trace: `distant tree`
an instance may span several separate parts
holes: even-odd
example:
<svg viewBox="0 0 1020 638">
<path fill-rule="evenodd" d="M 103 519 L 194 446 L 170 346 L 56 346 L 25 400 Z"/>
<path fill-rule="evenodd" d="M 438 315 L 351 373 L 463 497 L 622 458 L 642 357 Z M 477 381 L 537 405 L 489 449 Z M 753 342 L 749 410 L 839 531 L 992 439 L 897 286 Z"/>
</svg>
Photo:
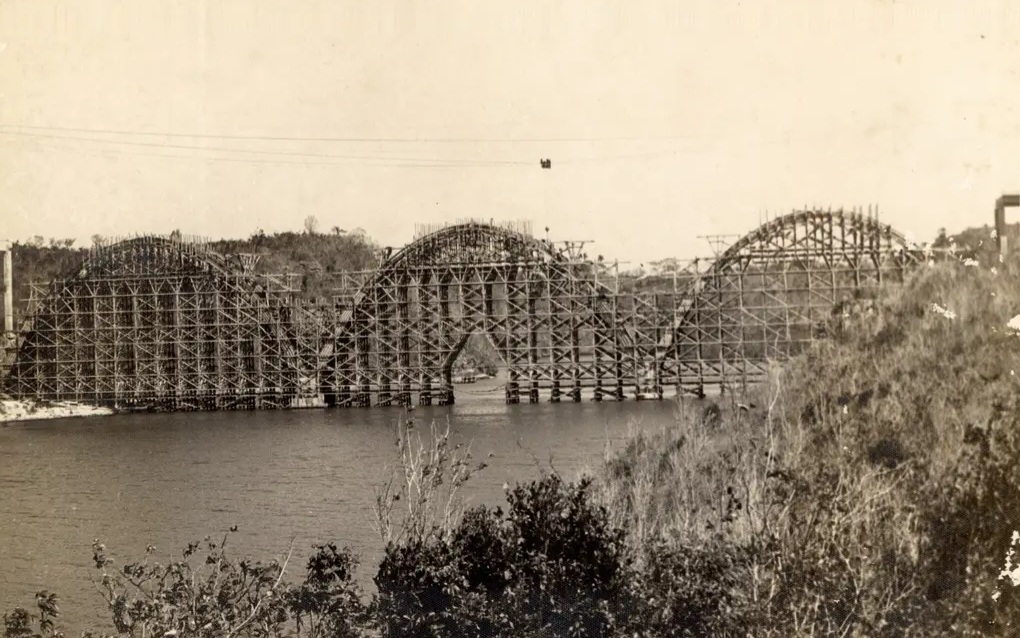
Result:
<svg viewBox="0 0 1020 638">
<path fill-rule="evenodd" d="M 102 245 L 105 241 L 104 235 L 98 234 L 93 234 L 91 239 L 93 246 L 98 247 Z"/>
<path fill-rule="evenodd" d="M 180 242 L 182 238 L 182 234 L 179 229 L 176 229 L 170 233 L 170 239 L 176 242 Z"/>
<path fill-rule="evenodd" d="M 315 234 L 318 226 L 318 220 L 314 215 L 310 215 L 304 219 L 304 228 L 306 233 L 310 235 Z"/>
<path fill-rule="evenodd" d="M 331 230 L 334 235 L 338 236 L 342 235 L 346 233 L 346 231 L 338 226 L 334 226 Z"/>
<path fill-rule="evenodd" d="M 935 248 L 943 248 L 948 247 L 950 242 L 945 228 L 941 228 L 938 230 L 938 234 L 932 245 Z"/>
<path fill-rule="evenodd" d="M 661 274 L 670 274 L 679 272 L 681 269 L 680 261 L 675 258 L 667 258 L 650 262 L 650 266 L 654 272 Z"/>
<path fill-rule="evenodd" d="M 249 240 L 250 243 L 253 248 L 257 249 L 266 241 L 267 237 L 264 230 L 260 228 L 256 233 L 252 234 Z"/>
</svg>

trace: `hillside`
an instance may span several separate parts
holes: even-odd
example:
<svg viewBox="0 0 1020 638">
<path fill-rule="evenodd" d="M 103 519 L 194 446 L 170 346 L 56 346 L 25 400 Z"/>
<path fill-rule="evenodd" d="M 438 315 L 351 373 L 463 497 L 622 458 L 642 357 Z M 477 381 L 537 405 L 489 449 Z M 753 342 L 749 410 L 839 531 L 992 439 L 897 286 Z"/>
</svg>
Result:
<svg viewBox="0 0 1020 638">
<path fill-rule="evenodd" d="M 378 262 L 378 247 L 372 239 L 360 232 L 349 233 L 335 228 L 330 234 L 285 232 L 269 235 L 259 232 L 246 239 L 223 239 L 209 242 L 212 249 L 226 255 L 242 253 L 259 255 L 254 272 L 266 274 L 294 274 L 300 277 L 301 292 L 307 297 L 330 297 L 338 273 L 373 269 Z M 73 247 L 73 240 L 35 238 L 12 244 L 13 280 L 16 315 L 20 317 L 26 308 L 30 283 L 44 284 L 73 272 L 88 257 L 89 249 Z"/>
<path fill-rule="evenodd" d="M 259 258 L 254 272 L 266 274 L 296 274 L 301 276 L 301 291 L 307 297 L 330 297 L 333 289 L 338 283 L 335 276 L 341 273 L 372 270 L 379 264 L 379 246 L 362 232 L 348 233 L 336 228 L 331 234 L 286 232 L 270 235 L 260 232 L 244 240 L 223 239 L 211 242 L 210 247 L 222 254 L 258 254 Z"/>
<path fill-rule="evenodd" d="M 15 318 L 18 322 L 26 309 L 30 290 L 30 284 L 44 284 L 66 275 L 79 266 L 89 253 L 87 249 L 72 247 L 73 240 L 50 240 L 46 242 L 41 236 L 24 242 L 16 242 L 11 246 L 12 256 L 12 269 L 13 295 L 15 303 Z"/>
<path fill-rule="evenodd" d="M 994 227 L 988 223 L 980 227 L 971 227 L 955 234 L 947 234 L 945 229 L 941 229 L 932 246 L 938 248 L 954 248 L 960 257 L 977 259 L 983 263 L 990 263 L 997 259 L 997 241 Z M 1014 223 L 1006 225 L 1006 235 L 1009 247 L 1016 248 L 1020 239 L 1020 223 Z"/>
<path fill-rule="evenodd" d="M 708 627 L 724 621 L 764 636 L 1009 636 L 1020 614 L 1020 575 L 1015 552 L 1020 551 L 1020 471 L 1015 461 L 1020 452 L 1020 319 L 1020 258 L 981 267 L 971 260 L 952 260 L 919 270 L 902 289 L 885 291 L 877 308 L 836 329 L 831 340 L 818 342 L 807 353 L 774 370 L 770 383 L 738 406 L 736 398 L 705 406 L 683 405 L 675 426 L 650 435 L 638 434 L 608 458 L 601 479 L 602 499 L 616 524 L 630 531 L 635 552 L 649 560 L 658 559 L 641 548 L 665 545 L 685 557 L 685 595 L 668 600 L 673 612 L 697 611 Z M 981 235 L 962 233 L 965 242 Z M 703 603 L 693 611 L 690 600 Z"/>
</svg>

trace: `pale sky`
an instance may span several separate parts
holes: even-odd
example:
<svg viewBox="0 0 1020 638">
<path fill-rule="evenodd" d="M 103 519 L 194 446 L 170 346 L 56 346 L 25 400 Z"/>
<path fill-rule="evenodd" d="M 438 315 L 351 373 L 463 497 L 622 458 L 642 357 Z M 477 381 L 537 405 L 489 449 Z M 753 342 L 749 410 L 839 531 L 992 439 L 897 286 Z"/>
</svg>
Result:
<svg viewBox="0 0 1020 638">
<path fill-rule="evenodd" d="M 1010 0 L 791 0 L 767 2 L 620 0 L 411 1 L 241 0 L 0 0 L 0 238 L 73 237 L 86 245 L 93 234 L 109 236 L 180 231 L 208 237 L 246 237 L 256 231 L 301 230 L 303 218 L 314 214 L 322 230 L 361 227 L 380 243 L 398 247 L 412 239 L 415 223 L 462 219 L 531 220 L 540 234 L 550 226 L 552 239 L 594 239 L 593 252 L 631 262 L 707 255 L 708 243 L 698 235 L 742 235 L 754 229 L 763 217 L 806 205 L 878 206 L 883 220 L 919 239 L 992 221 L 993 201 L 1004 192 L 1020 190 L 1020 4 Z M 553 170 L 539 169 L 539 158 L 552 158 Z"/>
</svg>

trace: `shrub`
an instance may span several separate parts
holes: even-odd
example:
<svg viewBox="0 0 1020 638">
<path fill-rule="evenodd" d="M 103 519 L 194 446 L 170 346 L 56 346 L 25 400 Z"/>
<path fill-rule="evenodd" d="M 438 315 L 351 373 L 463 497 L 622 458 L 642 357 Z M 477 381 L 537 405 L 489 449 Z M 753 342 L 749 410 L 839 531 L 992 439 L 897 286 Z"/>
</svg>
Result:
<svg viewBox="0 0 1020 638">
<path fill-rule="evenodd" d="M 508 495 L 511 536 L 516 545 L 515 562 L 519 571 L 517 586 L 529 615 L 535 617 L 540 627 L 551 627 L 554 635 L 589 636 L 608 635 L 616 616 L 626 611 L 625 584 L 628 576 L 629 558 L 624 545 L 625 532 L 610 525 L 606 510 L 594 502 L 591 495 L 591 480 L 586 478 L 575 484 L 566 484 L 555 474 L 541 480 L 514 488 Z"/>
<path fill-rule="evenodd" d="M 23 608 L 17 608 L 8 613 L 4 613 L 4 638 L 62 638 L 63 634 L 56 629 L 55 621 L 59 615 L 56 595 L 47 591 L 41 591 L 36 596 L 38 615 L 34 616 Z M 33 623 L 38 627 L 38 631 L 33 631 Z"/>
<path fill-rule="evenodd" d="M 333 638 L 354 638 L 363 635 L 363 629 L 371 624 L 369 611 L 362 602 L 360 591 L 353 579 L 358 560 L 349 548 L 338 549 L 335 544 L 329 543 L 316 548 L 315 554 L 308 560 L 305 580 L 287 591 L 285 597 L 287 609 L 293 618 L 297 635 L 326 636 Z"/>
<path fill-rule="evenodd" d="M 100 574 L 99 585 L 111 612 L 114 627 L 119 634 L 130 636 L 172 636 L 185 635 L 198 637 L 231 635 L 236 636 L 272 636 L 279 633 L 287 619 L 285 589 L 282 579 L 289 556 L 282 563 L 275 561 L 267 564 L 230 560 L 225 551 L 227 534 L 221 543 L 205 538 L 205 557 L 192 563 L 202 544 L 192 543 L 184 550 L 182 560 L 163 564 L 150 561 L 156 548 L 149 546 L 142 562 L 126 564 L 119 570 L 109 570 L 114 561 L 106 555 L 106 547 L 97 541 L 93 546 L 95 567 Z"/>
<path fill-rule="evenodd" d="M 459 585 L 449 546 L 445 539 L 438 536 L 409 539 L 400 543 L 390 543 L 386 549 L 375 579 L 378 592 L 374 606 L 379 615 L 383 636 L 415 638 L 433 636 L 454 635 L 457 628 L 455 606 Z"/>
<path fill-rule="evenodd" d="M 377 606 L 386 636 L 609 636 L 627 611 L 629 566 L 622 530 L 611 527 L 605 510 L 592 502 L 590 479 L 570 485 L 554 475 L 508 490 L 508 510 L 479 508 L 470 509 L 450 532 L 388 545 L 376 582 L 379 590 Z"/>
</svg>

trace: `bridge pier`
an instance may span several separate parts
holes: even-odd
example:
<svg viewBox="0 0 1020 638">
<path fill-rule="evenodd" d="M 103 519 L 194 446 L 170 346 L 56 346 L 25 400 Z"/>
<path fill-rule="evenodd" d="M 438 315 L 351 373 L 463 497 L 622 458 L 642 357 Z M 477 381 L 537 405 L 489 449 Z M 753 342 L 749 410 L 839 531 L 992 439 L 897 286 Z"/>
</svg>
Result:
<svg viewBox="0 0 1020 638">
<path fill-rule="evenodd" d="M 336 395 L 336 405 L 339 407 L 349 407 L 353 402 L 354 395 L 350 386 L 340 386 Z"/>
<path fill-rule="evenodd" d="M 440 392 L 440 398 L 439 405 L 455 405 L 454 389 L 452 377 L 452 368 L 447 368 L 443 370 L 442 381 L 442 388 Z"/>
<path fill-rule="evenodd" d="M 519 385 L 518 378 L 516 373 L 510 372 L 508 375 L 508 380 L 505 387 L 506 399 L 506 404 L 517 404 L 520 402 Z"/>
<path fill-rule="evenodd" d="M 379 390 L 376 397 L 376 406 L 388 406 L 392 404 L 392 400 L 391 385 L 387 382 L 381 382 L 379 385 Z"/>
<path fill-rule="evenodd" d="M 399 386 L 397 397 L 397 402 L 399 406 L 409 407 L 412 405 L 411 396 L 411 381 L 409 377 L 406 373 L 400 375 Z"/>
<path fill-rule="evenodd" d="M 440 397 L 438 405 L 444 406 L 455 405 L 455 397 L 452 388 L 444 388 L 440 393 Z"/>
<path fill-rule="evenodd" d="M 354 402 L 357 407 L 371 407 L 371 390 L 369 385 L 365 382 L 360 388 L 359 392 L 358 392 Z"/>
<path fill-rule="evenodd" d="M 420 385 L 421 389 L 419 393 L 419 406 L 432 406 L 432 391 L 431 380 L 426 376 L 421 377 Z"/>
</svg>

